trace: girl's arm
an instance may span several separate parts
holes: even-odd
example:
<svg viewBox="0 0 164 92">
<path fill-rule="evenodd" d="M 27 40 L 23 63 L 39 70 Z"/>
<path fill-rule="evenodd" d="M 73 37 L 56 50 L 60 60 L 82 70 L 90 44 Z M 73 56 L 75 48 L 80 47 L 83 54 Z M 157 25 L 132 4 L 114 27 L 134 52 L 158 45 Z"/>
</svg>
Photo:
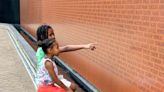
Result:
<svg viewBox="0 0 164 92">
<path fill-rule="evenodd" d="M 89 43 L 91 44 L 78 45 L 68 45 L 61 47 L 59 47 L 59 51 L 60 53 L 65 52 L 74 51 L 82 49 L 89 49 L 93 50 L 97 47 L 95 47 L 95 43 Z"/>
<path fill-rule="evenodd" d="M 68 88 L 60 81 L 55 73 L 53 63 L 47 60 L 45 63 L 45 66 L 48 71 L 48 72 L 52 79 L 54 85 L 54 83 L 55 83 L 64 89 L 68 92 L 68 91 L 71 92 L 72 92 L 70 88 Z"/>
</svg>

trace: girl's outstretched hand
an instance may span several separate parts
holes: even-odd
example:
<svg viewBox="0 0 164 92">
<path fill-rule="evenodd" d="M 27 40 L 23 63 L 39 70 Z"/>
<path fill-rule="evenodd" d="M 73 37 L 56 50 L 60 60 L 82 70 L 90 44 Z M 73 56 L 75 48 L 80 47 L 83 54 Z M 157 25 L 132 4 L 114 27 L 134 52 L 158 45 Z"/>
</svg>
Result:
<svg viewBox="0 0 164 92">
<path fill-rule="evenodd" d="M 91 49 L 92 50 L 96 49 L 96 46 L 94 46 L 98 43 L 89 43 L 91 44 L 86 44 L 85 47 L 87 49 Z"/>
</svg>

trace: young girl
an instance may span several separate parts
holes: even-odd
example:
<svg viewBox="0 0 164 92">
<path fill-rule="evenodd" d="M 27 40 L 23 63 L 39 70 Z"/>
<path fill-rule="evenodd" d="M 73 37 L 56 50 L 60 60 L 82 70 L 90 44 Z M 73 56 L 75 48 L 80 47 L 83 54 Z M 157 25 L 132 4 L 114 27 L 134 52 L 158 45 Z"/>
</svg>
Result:
<svg viewBox="0 0 164 92">
<path fill-rule="evenodd" d="M 48 25 L 41 25 L 37 30 L 37 41 L 42 41 L 46 39 L 50 39 L 55 38 L 55 35 L 53 31 L 52 27 L 51 27 Z M 78 50 L 83 49 L 89 49 L 94 50 L 95 48 L 95 44 L 93 43 L 89 43 L 91 44 L 77 45 L 67 45 L 62 47 L 58 47 L 57 55 L 60 53 L 65 52 Z M 38 60 L 37 65 L 37 67 L 42 66 L 42 63 L 40 63 L 45 56 L 45 54 L 42 47 L 39 47 L 37 50 L 36 56 Z M 66 86 L 69 87 L 73 90 L 77 89 L 76 88 L 75 84 L 73 83 L 68 83 L 68 81 L 63 81 L 64 83 L 66 82 L 66 84 L 71 84 Z M 37 76 L 36 77 L 37 79 Z"/>
<path fill-rule="evenodd" d="M 40 25 L 42 26 L 38 27 L 37 32 L 37 41 L 42 41 L 46 39 L 55 38 L 55 35 L 53 30 L 51 26 L 47 25 Z M 57 53 L 60 53 L 72 51 L 83 49 L 89 49 L 94 50 L 95 48 L 95 43 L 89 43 L 91 44 L 76 45 L 68 45 L 60 47 L 59 48 L 59 52 Z M 38 60 L 39 63 L 41 60 L 45 55 L 42 49 L 42 48 L 39 47 L 37 50 L 36 56 Z"/>
<path fill-rule="evenodd" d="M 52 56 L 58 55 L 59 50 L 58 43 L 54 40 L 56 39 L 47 39 L 41 42 L 41 40 L 38 44 L 38 45 L 43 48 L 42 49 L 45 54 L 45 55 L 41 61 L 40 63 L 42 64 L 38 67 L 37 75 L 38 75 L 37 83 L 38 87 L 38 92 L 66 92 L 64 91 L 69 92 L 73 92 L 72 89 L 71 89 L 65 85 L 71 85 L 71 83 L 66 80 L 60 80 L 59 76 L 58 75 L 58 70 L 56 64 L 50 60 L 54 57 Z M 55 84 L 61 87 L 61 88 L 58 88 Z M 63 81 L 64 81 L 65 84 L 63 84 Z M 61 89 L 62 87 L 64 89 Z"/>
</svg>

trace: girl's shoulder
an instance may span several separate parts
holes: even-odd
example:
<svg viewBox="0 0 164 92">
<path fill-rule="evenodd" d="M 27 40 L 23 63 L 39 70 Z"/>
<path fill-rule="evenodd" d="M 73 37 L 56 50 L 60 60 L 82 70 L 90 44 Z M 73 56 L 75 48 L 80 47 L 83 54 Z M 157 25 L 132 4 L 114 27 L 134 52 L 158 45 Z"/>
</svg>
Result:
<svg viewBox="0 0 164 92">
<path fill-rule="evenodd" d="M 36 55 L 39 54 L 44 54 L 44 52 L 42 48 L 40 47 L 38 47 L 36 54 Z"/>
<path fill-rule="evenodd" d="M 48 61 L 52 62 L 52 60 L 48 58 L 45 57 L 41 60 L 44 62 Z"/>
<path fill-rule="evenodd" d="M 36 56 L 39 63 L 43 58 L 44 56 L 45 58 L 45 54 L 41 47 L 40 47 L 37 49 Z"/>
<path fill-rule="evenodd" d="M 42 60 L 43 63 L 45 64 L 46 61 L 48 61 L 52 63 L 54 65 L 56 65 L 55 62 L 50 59 L 51 58 L 44 57 Z"/>
<path fill-rule="evenodd" d="M 47 63 L 50 64 L 53 64 L 51 65 L 56 66 L 52 60 L 48 58 L 44 57 L 42 60 L 42 63 L 45 67 Z M 48 62 L 49 62 L 50 63 L 48 63 Z"/>
</svg>

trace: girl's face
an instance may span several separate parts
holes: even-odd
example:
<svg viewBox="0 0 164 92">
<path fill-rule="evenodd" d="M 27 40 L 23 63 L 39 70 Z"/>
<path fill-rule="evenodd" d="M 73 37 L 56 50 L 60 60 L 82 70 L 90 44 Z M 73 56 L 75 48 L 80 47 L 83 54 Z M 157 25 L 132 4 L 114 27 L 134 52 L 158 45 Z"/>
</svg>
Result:
<svg viewBox="0 0 164 92">
<path fill-rule="evenodd" d="M 59 46 L 57 42 L 54 42 L 52 46 L 50 48 L 50 50 L 49 50 L 52 55 L 57 56 L 59 53 Z"/>
<path fill-rule="evenodd" d="M 55 38 L 55 35 L 52 28 L 49 28 L 48 31 L 48 39 Z"/>
</svg>

